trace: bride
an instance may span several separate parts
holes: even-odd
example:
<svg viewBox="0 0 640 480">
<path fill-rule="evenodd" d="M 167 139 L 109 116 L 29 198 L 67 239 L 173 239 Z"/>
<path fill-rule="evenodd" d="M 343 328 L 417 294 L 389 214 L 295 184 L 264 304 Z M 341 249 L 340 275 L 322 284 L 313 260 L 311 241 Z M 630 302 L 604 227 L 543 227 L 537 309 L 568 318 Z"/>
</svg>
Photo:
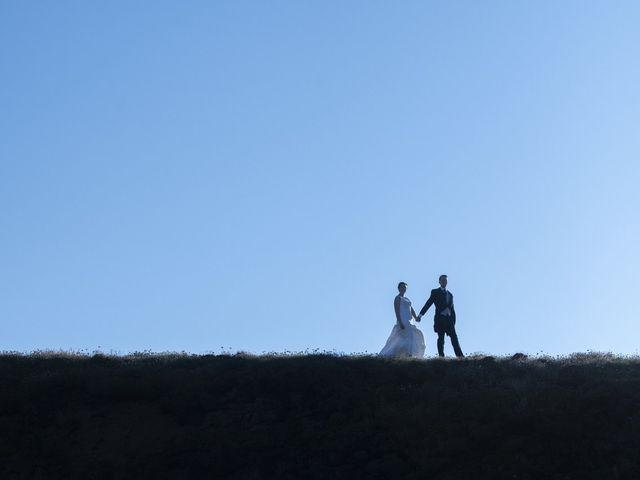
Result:
<svg viewBox="0 0 640 480">
<path fill-rule="evenodd" d="M 399 294 L 395 297 L 394 304 L 395 313 L 397 322 L 394 326 L 388 339 L 384 347 L 380 353 L 381 356 L 390 357 L 416 357 L 421 358 L 424 356 L 425 348 L 424 338 L 422 332 L 414 325 L 410 322 L 412 318 L 417 319 L 416 313 L 411 305 L 411 301 L 404 296 L 407 289 L 407 284 L 401 281 L 398 285 Z"/>
</svg>

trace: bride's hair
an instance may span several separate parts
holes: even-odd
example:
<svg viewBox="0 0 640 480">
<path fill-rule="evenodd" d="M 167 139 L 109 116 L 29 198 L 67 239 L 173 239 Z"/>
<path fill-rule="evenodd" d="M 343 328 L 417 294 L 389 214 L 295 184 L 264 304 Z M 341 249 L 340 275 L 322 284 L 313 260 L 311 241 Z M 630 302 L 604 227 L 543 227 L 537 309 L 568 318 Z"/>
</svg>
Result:
<svg viewBox="0 0 640 480">
<path fill-rule="evenodd" d="M 407 286 L 407 283 L 403 282 L 399 282 L 398 286 L 397 287 L 399 290 L 402 285 Z"/>
</svg>

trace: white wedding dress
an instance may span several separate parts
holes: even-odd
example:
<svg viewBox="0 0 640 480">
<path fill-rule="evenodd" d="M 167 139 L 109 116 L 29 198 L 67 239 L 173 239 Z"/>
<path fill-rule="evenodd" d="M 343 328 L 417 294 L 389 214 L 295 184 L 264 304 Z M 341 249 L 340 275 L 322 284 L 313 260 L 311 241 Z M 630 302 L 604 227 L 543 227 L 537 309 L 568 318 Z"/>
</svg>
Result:
<svg viewBox="0 0 640 480">
<path fill-rule="evenodd" d="M 422 333 L 416 326 L 411 323 L 411 302 L 408 298 L 398 295 L 400 299 L 400 309 L 399 307 L 400 319 L 404 328 L 403 330 L 396 322 L 386 343 L 379 355 L 389 357 L 412 357 L 421 358 L 424 356 L 425 348 L 424 338 Z"/>
</svg>

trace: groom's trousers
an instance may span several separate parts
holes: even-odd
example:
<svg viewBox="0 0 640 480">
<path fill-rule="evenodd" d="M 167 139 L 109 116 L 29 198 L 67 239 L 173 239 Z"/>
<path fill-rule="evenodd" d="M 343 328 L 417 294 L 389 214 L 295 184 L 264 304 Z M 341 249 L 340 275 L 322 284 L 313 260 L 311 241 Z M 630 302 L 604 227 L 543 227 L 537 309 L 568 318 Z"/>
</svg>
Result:
<svg viewBox="0 0 640 480">
<path fill-rule="evenodd" d="M 438 333 L 437 346 L 439 357 L 445 357 L 444 351 L 445 335 L 450 337 L 452 346 L 457 357 L 462 357 L 464 356 L 460 346 L 455 327 L 455 325 L 452 319 L 445 317 L 440 317 L 436 331 Z"/>
</svg>

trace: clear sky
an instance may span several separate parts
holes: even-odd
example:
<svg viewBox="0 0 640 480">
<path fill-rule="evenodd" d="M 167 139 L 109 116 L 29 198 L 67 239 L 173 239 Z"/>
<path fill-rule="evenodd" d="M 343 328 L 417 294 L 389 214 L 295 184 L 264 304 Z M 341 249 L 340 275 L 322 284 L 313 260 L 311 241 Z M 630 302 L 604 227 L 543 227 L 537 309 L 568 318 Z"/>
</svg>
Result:
<svg viewBox="0 0 640 480">
<path fill-rule="evenodd" d="M 393 1 L 25 2 L 6 0 L 0 6 L 0 350 L 64 349 L 69 350 L 218 352 L 221 348 L 254 352 L 317 349 L 344 352 L 378 352 L 394 324 L 393 303 L 398 281 L 409 282 L 407 296 L 420 308 L 442 272 L 448 274 L 450 291 L 455 295 L 460 342 L 465 352 L 556 354 L 590 350 L 638 353 L 640 344 L 640 220 L 640 3 L 633 1 Z M 430 311 L 423 323 L 429 356 L 436 351 Z"/>
</svg>

